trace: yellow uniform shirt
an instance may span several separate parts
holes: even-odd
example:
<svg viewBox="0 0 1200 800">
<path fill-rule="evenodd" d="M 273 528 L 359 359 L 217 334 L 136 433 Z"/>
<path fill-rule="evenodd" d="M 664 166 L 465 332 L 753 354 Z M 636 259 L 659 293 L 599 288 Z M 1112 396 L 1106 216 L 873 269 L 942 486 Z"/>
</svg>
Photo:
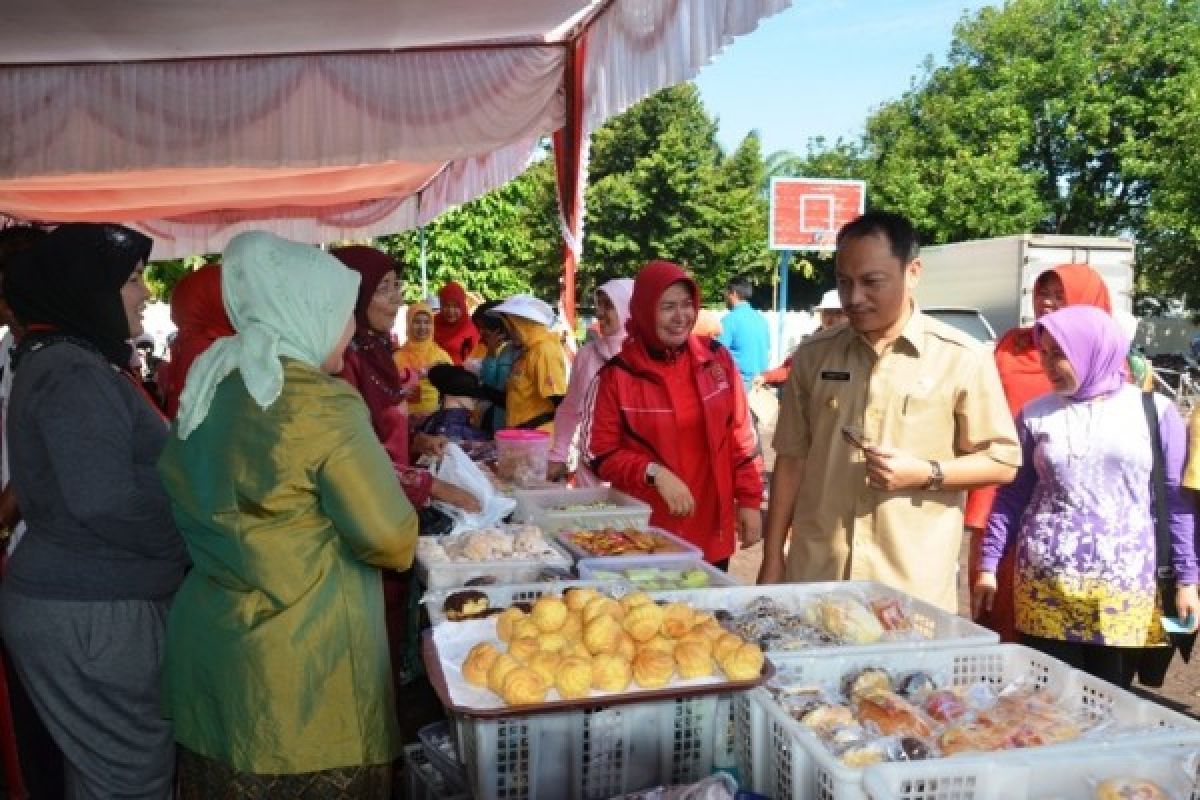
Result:
<svg viewBox="0 0 1200 800">
<path fill-rule="evenodd" d="M 954 612 L 957 608 L 956 573 L 963 528 L 964 491 L 882 491 L 868 487 L 863 454 L 844 440 L 840 430 L 846 425 L 861 427 L 868 442 L 905 451 L 920 458 L 943 461 L 981 451 L 1005 465 L 1019 466 L 1021 457 L 1015 429 L 991 355 L 970 337 L 915 310 L 900 337 L 879 354 L 848 324 L 815 334 L 796 349 L 773 441 L 777 454 L 805 459 L 804 478 L 794 509 L 787 573 L 789 581 L 877 580 Z"/>
<path fill-rule="evenodd" d="M 544 327 L 520 319 L 516 320 L 523 333 L 522 339 L 525 348 L 514 364 L 506 388 L 506 422 L 509 427 L 519 427 L 528 421 L 546 415 L 548 421 L 536 427 L 540 430 L 552 432 L 555 406 L 548 398 L 565 396 L 567 388 L 567 363 L 565 353 L 555 334 Z"/>
</svg>

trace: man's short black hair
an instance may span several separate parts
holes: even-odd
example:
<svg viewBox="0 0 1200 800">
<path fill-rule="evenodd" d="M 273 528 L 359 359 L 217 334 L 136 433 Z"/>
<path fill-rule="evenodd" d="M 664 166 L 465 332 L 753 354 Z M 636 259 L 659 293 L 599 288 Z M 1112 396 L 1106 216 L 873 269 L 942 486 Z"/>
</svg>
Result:
<svg viewBox="0 0 1200 800">
<path fill-rule="evenodd" d="M 880 234 L 887 238 L 892 254 L 905 265 L 919 257 L 920 247 L 917 232 L 909 219 L 901 214 L 885 211 L 870 211 L 860 216 L 843 226 L 838 233 L 836 242 L 839 249 L 845 241 Z"/>
<path fill-rule="evenodd" d="M 0 230 L 0 275 L 2 275 L 7 266 L 10 256 L 28 249 L 47 235 L 47 230 L 31 225 L 11 225 Z"/>
<path fill-rule="evenodd" d="M 729 280 L 727 284 L 727 291 L 734 293 L 741 301 L 749 301 L 753 294 L 753 285 L 750 279 L 744 275 L 738 275 Z"/>
</svg>

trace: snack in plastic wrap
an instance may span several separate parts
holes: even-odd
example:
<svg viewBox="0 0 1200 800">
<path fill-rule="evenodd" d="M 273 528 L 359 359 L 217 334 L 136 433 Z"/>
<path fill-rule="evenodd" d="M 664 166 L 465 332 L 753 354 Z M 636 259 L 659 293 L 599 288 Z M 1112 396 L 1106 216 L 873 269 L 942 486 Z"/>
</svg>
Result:
<svg viewBox="0 0 1200 800">
<path fill-rule="evenodd" d="M 884 637 L 884 629 L 877 618 L 863 603 L 846 593 L 836 593 L 819 599 L 810 610 L 811 620 L 842 641 L 853 644 L 870 644 L 878 641 Z"/>
<path fill-rule="evenodd" d="M 1096 785 L 1094 795 L 1097 800 L 1171 800 L 1170 795 L 1154 782 L 1148 780 L 1136 778 L 1112 778 L 1101 782 Z"/>
</svg>

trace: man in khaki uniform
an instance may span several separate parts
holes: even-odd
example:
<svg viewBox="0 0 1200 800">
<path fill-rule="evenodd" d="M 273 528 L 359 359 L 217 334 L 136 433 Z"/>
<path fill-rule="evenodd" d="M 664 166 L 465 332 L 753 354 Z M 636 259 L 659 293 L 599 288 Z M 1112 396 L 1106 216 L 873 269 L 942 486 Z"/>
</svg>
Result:
<svg viewBox="0 0 1200 800">
<path fill-rule="evenodd" d="M 1011 481 L 1021 460 L 1015 428 L 990 354 L 972 338 L 917 311 L 912 295 L 921 274 L 918 243 L 911 223 L 900 215 L 873 211 L 847 224 L 837 236 L 836 285 L 850 324 L 817 333 L 797 348 L 783 397 L 774 443 L 777 456 L 771 487 L 760 583 L 835 580 L 877 580 L 954 612 L 957 608 L 956 571 L 962 535 L 965 489 Z M 789 525 L 792 543 L 784 561 Z"/>
</svg>

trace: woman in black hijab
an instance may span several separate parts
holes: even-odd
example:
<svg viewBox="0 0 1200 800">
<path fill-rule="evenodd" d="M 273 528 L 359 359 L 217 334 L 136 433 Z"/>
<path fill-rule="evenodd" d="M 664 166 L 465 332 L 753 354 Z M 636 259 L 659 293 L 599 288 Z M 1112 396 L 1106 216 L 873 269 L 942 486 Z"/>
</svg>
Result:
<svg viewBox="0 0 1200 800">
<path fill-rule="evenodd" d="M 170 798 L 175 748 L 169 724 L 161 716 L 158 699 L 162 639 L 167 608 L 188 562 L 155 466 L 167 434 L 167 424 L 132 373 L 130 339 L 141 332 L 141 313 L 148 294 L 141 276 L 152 245 L 147 237 L 118 225 L 70 224 L 61 226 L 14 259 L 6 274 L 4 294 L 26 332 L 14 357 L 15 371 L 8 421 L 11 479 L 29 531 L 11 557 L 0 592 L 0 629 L 21 678 L 67 762 L 67 795 L 73 798 Z"/>
</svg>

